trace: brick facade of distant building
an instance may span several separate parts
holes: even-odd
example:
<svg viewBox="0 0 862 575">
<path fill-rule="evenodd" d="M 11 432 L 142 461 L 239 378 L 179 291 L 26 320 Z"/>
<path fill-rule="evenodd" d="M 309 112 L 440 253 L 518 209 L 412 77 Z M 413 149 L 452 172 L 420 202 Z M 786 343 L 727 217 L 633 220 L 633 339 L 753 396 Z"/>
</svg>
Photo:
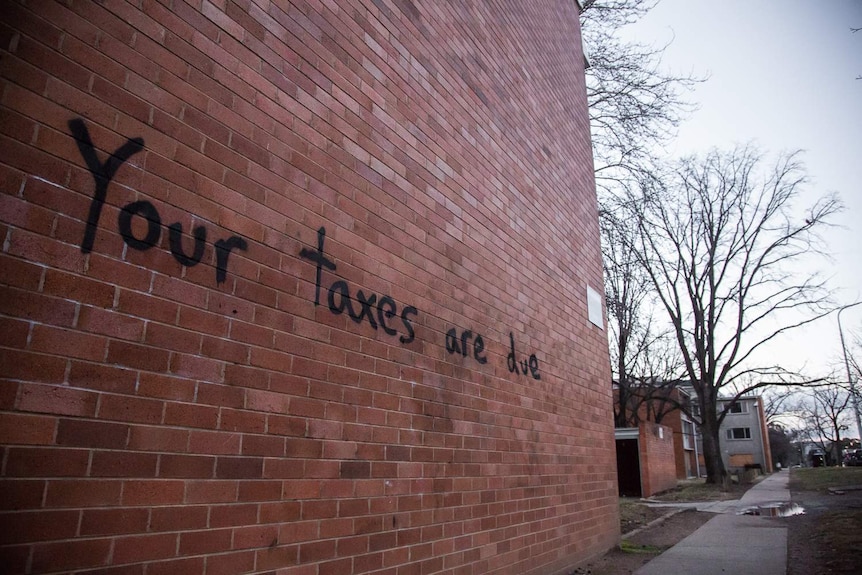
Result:
<svg viewBox="0 0 862 575">
<path fill-rule="evenodd" d="M 642 496 L 647 497 L 675 487 L 677 483 L 677 473 L 674 446 L 674 438 L 670 428 L 666 426 L 648 422 L 644 422 L 639 425 L 639 439 L 642 491 Z"/>
<path fill-rule="evenodd" d="M 8 1 L 0 10 L 0 238 L 0 440 L 2 444 L 0 559 L 4 573 L 276 573 L 287 575 L 563 574 L 614 545 L 619 535 L 606 332 L 588 320 L 587 288 L 602 291 L 602 271 L 577 6 L 575 2 L 429 3 L 407 0 L 293 1 Z"/>
</svg>

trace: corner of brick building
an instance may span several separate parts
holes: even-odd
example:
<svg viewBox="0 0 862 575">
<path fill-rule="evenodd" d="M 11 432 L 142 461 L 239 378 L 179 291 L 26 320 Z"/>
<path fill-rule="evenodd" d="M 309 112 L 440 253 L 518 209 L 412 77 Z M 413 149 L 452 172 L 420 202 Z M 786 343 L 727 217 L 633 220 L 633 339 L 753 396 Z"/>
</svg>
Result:
<svg viewBox="0 0 862 575">
<path fill-rule="evenodd" d="M 602 292 L 601 258 L 578 17 L 575 4 L 455 5 L 399 1 L 184 3 L 84 2 L 4 5 L 0 165 L 0 290 L 0 423 L 3 505 L 0 515 L 0 560 L 6 573 L 126 572 L 336 574 L 562 574 L 609 549 L 620 538 L 606 333 L 588 320 L 586 287 Z"/>
<path fill-rule="evenodd" d="M 639 426 L 639 443 L 641 478 L 642 497 L 647 497 L 674 488 L 677 483 L 677 474 L 675 453 L 673 431 L 671 427 L 650 422 L 642 422 Z"/>
</svg>

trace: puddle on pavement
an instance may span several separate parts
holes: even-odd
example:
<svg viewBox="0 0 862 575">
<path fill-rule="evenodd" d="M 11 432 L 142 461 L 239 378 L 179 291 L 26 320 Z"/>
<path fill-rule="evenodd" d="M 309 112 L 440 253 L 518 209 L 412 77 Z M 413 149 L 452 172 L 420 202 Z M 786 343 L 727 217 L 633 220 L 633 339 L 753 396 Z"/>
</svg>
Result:
<svg viewBox="0 0 862 575">
<path fill-rule="evenodd" d="M 804 508 L 798 504 L 794 503 L 775 503 L 757 506 L 744 509 L 738 512 L 739 515 L 746 515 L 770 517 L 786 517 L 804 514 Z"/>
</svg>

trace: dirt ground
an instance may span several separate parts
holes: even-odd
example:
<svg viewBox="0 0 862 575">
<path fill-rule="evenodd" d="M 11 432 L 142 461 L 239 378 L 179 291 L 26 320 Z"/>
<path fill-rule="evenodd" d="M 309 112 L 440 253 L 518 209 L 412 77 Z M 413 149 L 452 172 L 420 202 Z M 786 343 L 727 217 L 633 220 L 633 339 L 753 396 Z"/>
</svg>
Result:
<svg viewBox="0 0 862 575">
<path fill-rule="evenodd" d="M 788 575 L 850 575 L 862 572 L 862 491 L 847 491 L 843 494 L 833 495 L 819 491 L 804 491 L 791 489 L 792 500 L 802 506 L 806 512 L 802 515 L 778 519 L 788 526 Z"/>
<path fill-rule="evenodd" d="M 814 481 L 811 490 L 799 488 L 800 483 L 791 483 L 791 500 L 805 508 L 802 515 L 771 519 L 788 526 L 788 575 L 854 575 L 862 572 L 862 490 L 847 490 L 842 494 L 829 494 L 825 487 L 833 477 L 824 477 L 825 484 L 821 485 Z M 687 510 L 676 513 L 665 520 L 642 530 L 623 541 L 620 547 L 574 571 L 571 575 L 628 575 L 689 535 L 715 515 L 709 513 Z M 620 504 L 622 533 L 624 534 L 645 526 L 658 517 L 674 512 L 675 508 L 648 508 L 638 501 L 622 498 Z M 694 493 L 705 498 L 739 497 L 747 487 L 743 487 L 730 495 Z M 672 501 L 678 496 L 685 499 L 688 494 L 671 492 L 664 495 Z M 703 489 L 695 484 L 694 491 Z M 847 484 L 858 480 L 850 479 Z"/>
<path fill-rule="evenodd" d="M 713 517 L 713 514 L 689 510 L 685 510 L 670 517 L 664 521 L 643 530 L 623 541 L 621 548 L 613 549 L 602 557 L 575 571 L 571 575 L 627 575 L 632 573 L 643 565 L 683 539 Z M 672 508 L 662 508 L 661 514 L 673 512 Z"/>
</svg>

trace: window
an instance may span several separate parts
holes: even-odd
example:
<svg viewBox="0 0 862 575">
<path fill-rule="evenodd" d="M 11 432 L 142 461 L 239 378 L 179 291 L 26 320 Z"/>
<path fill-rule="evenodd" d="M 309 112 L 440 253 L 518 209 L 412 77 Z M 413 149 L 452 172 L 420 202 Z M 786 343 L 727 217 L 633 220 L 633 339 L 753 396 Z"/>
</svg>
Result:
<svg viewBox="0 0 862 575">
<path fill-rule="evenodd" d="M 691 422 L 686 421 L 682 421 L 683 447 L 684 449 L 689 450 L 693 449 L 692 441 L 694 433 L 693 432 L 693 426 Z"/>
<path fill-rule="evenodd" d="M 738 402 L 730 407 L 727 413 L 734 414 L 748 413 L 748 407 L 746 403 Z"/>
<path fill-rule="evenodd" d="M 726 437 L 730 440 L 734 440 L 751 439 L 751 433 L 750 428 L 746 427 L 740 427 L 736 428 L 730 428 L 726 430 Z"/>
</svg>

